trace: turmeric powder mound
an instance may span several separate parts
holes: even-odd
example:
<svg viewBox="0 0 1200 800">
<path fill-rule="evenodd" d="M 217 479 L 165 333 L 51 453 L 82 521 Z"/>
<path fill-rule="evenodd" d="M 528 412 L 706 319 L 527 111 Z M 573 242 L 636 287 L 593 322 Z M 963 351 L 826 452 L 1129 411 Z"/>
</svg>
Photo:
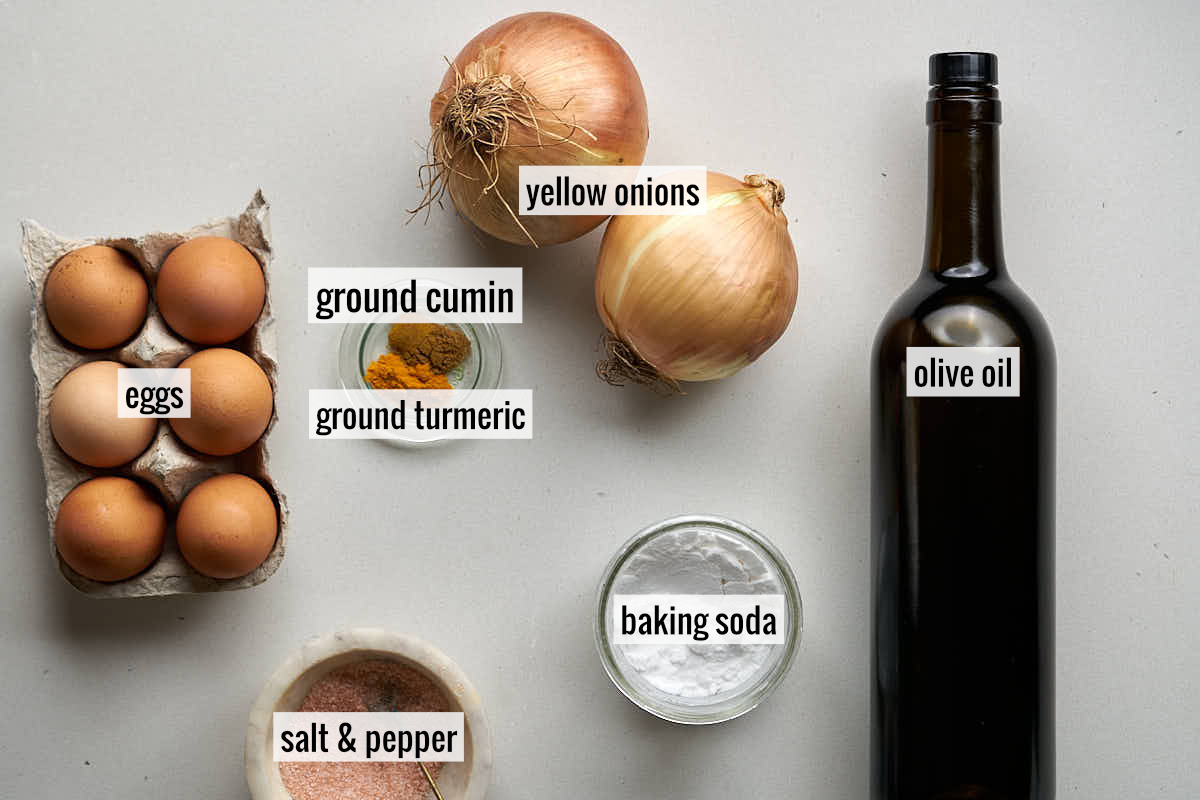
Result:
<svg viewBox="0 0 1200 800">
<path fill-rule="evenodd" d="M 368 367 L 364 377 L 367 383 L 375 389 L 448 389 L 453 388 L 445 374 L 437 372 L 427 363 L 410 365 L 400 355 L 388 353 L 381 356 Z"/>
</svg>

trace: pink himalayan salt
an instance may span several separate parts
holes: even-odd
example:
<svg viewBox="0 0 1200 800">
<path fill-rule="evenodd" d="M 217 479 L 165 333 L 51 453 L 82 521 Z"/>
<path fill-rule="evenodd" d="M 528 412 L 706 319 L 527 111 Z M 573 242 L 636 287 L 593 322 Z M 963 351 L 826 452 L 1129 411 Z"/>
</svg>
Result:
<svg viewBox="0 0 1200 800">
<path fill-rule="evenodd" d="M 449 710 L 447 700 L 438 687 L 425 675 L 400 663 L 380 660 L 366 660 L 335 670 L 324 677 L 313 686 L 298 710 L 302 712 L 358 712 L 391 710 L 405 712 L 443 712 Z M 362 762 L 279 762 L 279 769 L 284 786 L 294 800 L 426 800 L 433 795 L 418 765 L 413 762 L 372 763 Z M 442 766 L 437 762 L 424 762 L 435 780 Z"/>
</svg>

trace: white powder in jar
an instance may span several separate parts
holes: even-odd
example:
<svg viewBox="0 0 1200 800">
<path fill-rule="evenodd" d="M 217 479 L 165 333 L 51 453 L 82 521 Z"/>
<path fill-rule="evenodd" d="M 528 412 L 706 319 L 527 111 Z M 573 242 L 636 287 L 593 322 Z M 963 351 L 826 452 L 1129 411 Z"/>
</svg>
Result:
<svg viewBox="0 0 1200 800">
<path fill-rule="evenodd" d="M 753 549 L 732 535 L 709 529 L 683 528 L 663 532 L 649 540 L 628 557 L 615 577 L 610 592 L 618 594 L 783 594 L 782 584 L 772 566 Z M 709 697 L 734 690 L 751 680 L 768 660 L 775 645 L 750 645 L 693 643 L 672 645 L 654 644 L 623 644 L 617 646 L 628 665 L 647 683 L 666 694 L 689 699 Z"/>
</svg>

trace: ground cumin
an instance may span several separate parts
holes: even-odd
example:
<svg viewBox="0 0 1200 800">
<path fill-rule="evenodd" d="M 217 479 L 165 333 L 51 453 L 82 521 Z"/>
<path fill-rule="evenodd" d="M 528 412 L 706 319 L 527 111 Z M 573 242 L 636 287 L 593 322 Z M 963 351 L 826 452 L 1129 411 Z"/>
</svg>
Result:
<svg viewBox="0 0 1200 800">
<path fill-rule="evenodd" d="M 388 353 L 381 356 L 366 369 L 365 381 L 375 389 L 451 389 L 452 386 L 445 374 L 435 371 L 429 363 L 408 364 L 400 355 Z"/>
<path fill-rule="evenodd" d="M 435 372 L 448 373 L 464 361 L 470 353 L 471 344 L 469 338 L 460 330 L 443 325 L 426 323 L 397 323 L 390 329 L 388 339 L 390 350 L 402 357 L 409 366 L 428 362 Z"/>
<path fill-rule="evenodd" d="M 419 363 L 422 359 L 416 358 L 418 343 L 427 336 L 435 329 L 442 326 L 431 323 L 398 323 L 391 326 L 388 336 L 388 344 L 391 351 L 415 363 Z"/>
</svg>

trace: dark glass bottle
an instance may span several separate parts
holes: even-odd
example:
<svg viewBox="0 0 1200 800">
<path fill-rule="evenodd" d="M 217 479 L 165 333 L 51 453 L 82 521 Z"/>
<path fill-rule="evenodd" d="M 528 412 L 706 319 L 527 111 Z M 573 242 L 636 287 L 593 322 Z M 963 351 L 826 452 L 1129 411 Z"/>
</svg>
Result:
<svg viewBox="0 0 1200 800">
<path fill-rule="evenodd" d="M 948 52 L 930 57 L 928 226 L 924 269 L 913 285 L 895 302 L 879 328 L 872 355 L 872 555 L 873 593 L 872 800 L 1051 800 L 1054 791 L 1053 654 L 1055 363 L 1051 336 L 1039 312 L 1007 275 L 1001 244 L 998 169 L 999 103 L 993 54 Z M 982 347 L 1019 347 L 1019 397 L 907 396 L 907 347 Z"/>
</svg>

